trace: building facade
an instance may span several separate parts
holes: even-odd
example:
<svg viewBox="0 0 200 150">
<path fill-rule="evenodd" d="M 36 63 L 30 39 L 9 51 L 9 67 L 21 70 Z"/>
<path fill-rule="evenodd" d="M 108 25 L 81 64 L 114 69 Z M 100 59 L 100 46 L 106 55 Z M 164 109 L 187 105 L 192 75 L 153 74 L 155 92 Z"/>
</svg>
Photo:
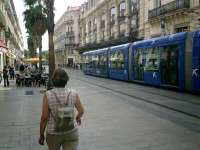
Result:
<svg viewBox="0 0 200 150">
<path fill-rule="evenodd" d="M 57 66 L 67 66 L 72 67 L 76 64 L 80 63 L 80 56 L 77 50 L 77 48 L 79 44 L 79 27 L 80 11 L 80 7 L 68 7 L 66 11 L 61 17 L 58 21 L 55 26 L 54 36 L 55 54 L 55 61 Z"/>
<path fill-rule="evenodd" d="M 89 0 L 81 5 L 80 31 L 80 46 L 86 45 L 90 43 L 101 43 L 107 41 L 124 37 L 129 38 L 129 42 L 131 42 L 140 39 L 146 39 L 159 36 L 171 34 L 184 31 L 192 31 L 196 30 L 199 26 L 200 20 L 200 1 L 198 0 Z"/>
<path fill-rule="evenodd" d="M 23 43 L 21 30 L 19 24 L 14 5 L 13 0 L 1 0 L 0 3 L 0 70 L 2 70 L 4 65 L 15 65 L 18 63 L 20 63 L 23 57 Z"/>
<path fill-rule="evenodd" d="M 121 38 L 129 38 L 133 40 L 139 38 L 138 32 L 139 30 L 139 6 L 140 0 L 88 0 L 88 1 L 83 4 L 82 3 L 81 9 L 80 30 L 80 45 L 83 46 L 88 44 L 89 43 L 100 43 L 104 41 L 108 41 Z"/>
<path fill-rule="evenodd" d="M 198 0 L 144 0 L 144 3 L 140 5 L 145 8 L 143 8 L 144 11 L 140 13 L 145 15 L 141 16 L 143 15 L 140 16 L 143 21 L 141 28 L 145 34 L 145 39 L 158 36 L 167 35 L 179 32 L 188 31 L 193 31 L 197 29 L 199 27 L 200 23 L 199 19 L 200 19 L 199 14 L 200 16 L 200 1 Z"/>
</svg>

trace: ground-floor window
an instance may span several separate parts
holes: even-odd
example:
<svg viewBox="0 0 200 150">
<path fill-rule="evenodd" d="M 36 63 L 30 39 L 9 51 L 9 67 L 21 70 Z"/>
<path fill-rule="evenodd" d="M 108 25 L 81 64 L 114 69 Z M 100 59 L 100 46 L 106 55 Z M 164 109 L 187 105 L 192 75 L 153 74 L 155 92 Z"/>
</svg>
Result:
<svg viewBox="0 0 200 150">
<path fill-rule="evenodd" d="M 180 32 L 184 32 L 188 31 L 188 26 L 183 26 L 185 27 L 179 27 L 175 29 L 176 34 L 177 33 Z"/>
</svg>

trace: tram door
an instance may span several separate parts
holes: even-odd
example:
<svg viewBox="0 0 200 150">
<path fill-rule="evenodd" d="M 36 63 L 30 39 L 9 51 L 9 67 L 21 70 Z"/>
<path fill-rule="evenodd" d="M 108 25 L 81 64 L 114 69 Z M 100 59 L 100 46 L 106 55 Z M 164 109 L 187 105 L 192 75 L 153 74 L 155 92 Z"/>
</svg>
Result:
<svg viewBox="0 0 200 150">
<path fill-rule="evenodd" d="M 160 65 L 161 83 L 163 84 L 175 86 L 178 86 L 179 84 L 179 72 L 178 61 L 179 63 L 178 45 L 170 45 L 168 46 L 160 47 Z"/>
<path fill-rule="evenodd" d="M 134 72 L 134 80 L 144 81 L 144 70 L 145 58 L 145 54 L 143 49 L 138 49 L 134 51 L 134 70 L 133 68 Z"/>
</svg>

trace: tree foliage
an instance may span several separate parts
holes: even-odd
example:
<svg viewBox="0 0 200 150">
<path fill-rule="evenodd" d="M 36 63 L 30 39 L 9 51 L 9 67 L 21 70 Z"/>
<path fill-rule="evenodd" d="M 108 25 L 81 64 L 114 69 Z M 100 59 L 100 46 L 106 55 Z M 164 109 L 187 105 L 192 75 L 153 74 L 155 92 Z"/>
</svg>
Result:
<svg viewBox="0 0 200 150">
<path fill-rule="evenodd" d="M 42 53 L 41 55 L 42 49 L 42 36 L 45 32 L 47 27 L 47 17 L 46 10 L 43 3 L 42 4 L 41 0 L 24 0 L 25 4 L 27 8 L 24 12 L 24 19 L 26 30 L 27 28 L 28 38 L 27 42 L 28 44 L 28 49 L 34 52 L 31 52 L 32 56 L 36 56 L 33 54 L 36 54 L 36 50 L 39 46 L 40 66 L 40 72 L 42 68 Z"/>
</svg>

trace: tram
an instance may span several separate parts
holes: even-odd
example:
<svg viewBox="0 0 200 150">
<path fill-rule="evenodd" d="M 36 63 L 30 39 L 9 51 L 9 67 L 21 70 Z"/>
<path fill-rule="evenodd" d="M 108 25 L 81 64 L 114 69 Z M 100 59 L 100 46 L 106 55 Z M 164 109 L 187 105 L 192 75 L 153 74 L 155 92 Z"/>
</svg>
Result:
<svg viewBox="0 0 200 150">
<path fill-rule="evenodd" d="M 83 53 L 83 57 L 84 63 L 83 72 L 88 75 L 100 76 L 102 77 L 133 82 L 136 82 L 155 86 L 166 87 L 166 88 L 190 91 L 194 91 L 200 93 L 200 28 L 194 32 L 183 32 L 170 35 L 125 44 L 87 52 Z"/>
</svg>

